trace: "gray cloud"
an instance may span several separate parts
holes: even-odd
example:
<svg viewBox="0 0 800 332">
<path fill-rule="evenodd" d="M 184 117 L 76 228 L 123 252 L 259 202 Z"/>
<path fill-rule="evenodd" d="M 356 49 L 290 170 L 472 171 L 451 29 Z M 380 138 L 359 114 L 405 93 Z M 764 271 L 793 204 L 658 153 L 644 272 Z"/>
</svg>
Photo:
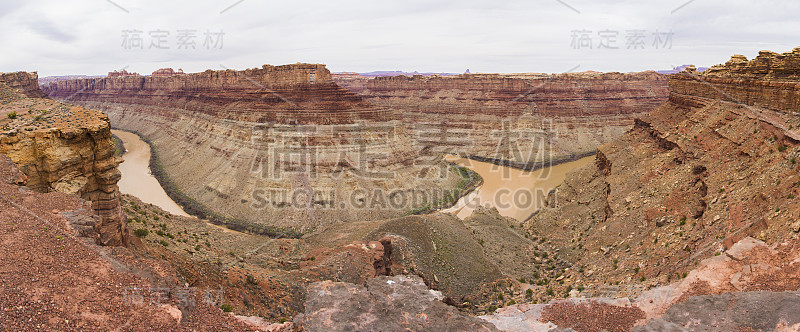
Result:
<svg viewBox="0 0 800 332">
<path fill-rule="evenodd" d="M 237 2 L 204 0 L 195 1 L 115 0 L 127 13 L 104 0 L 41 1 L 0 4 L 0 30 L 13 32 L 0 35 L 4 53 L 0 60 L 0 71 L 37 70 L 43 75 L 80 74 L 100 74 L 129 65 L 129 70 L 147 73 L 161 67 L 182 68 L 188 72 L 223 66 L 239 69 L 269 64 L 304 62 L 326 63 L 333 71 L 406 70 L 461 72 L 468 68 L 473 72 L 562 72 L 580 64 L 580 70 L 623 71 L 663 69 L 682 64 L 710 65 L 723 62 L 735 53 L 752 57 L 761 49 L 787 51 L 800 44 L 796 33 L 800 30 L 800 3 L 775 0 L 757 2 L 749 0 L 696 0 L 676 11 L 686 0 L 639 1 L 627 0 L 608 1 L 564 0 L 568 7 L 555 0 L 459 1 L 443 0 L 371 1 L 365 0 L 272 2 L 245 0 L 221 14 L 221 10 Z M 145 42 L 144 49 L 123 48 L 122 30 L 139 29 Z M 178 29 L 197 29 L 196 49 L 177 49 Z M 149 31 L 169 30 L 169 50 L 149 48 Z M 222 49 L 207 49 L 202 46 L 206 30 L 225 32 Z M 618 49 L 598 49 L 600 30 L 618 31 Z M 572 47 L 574 30 L 590 30 L 592 49 Z M 627 30 L 643 30 L 646 40 L 643 48 L 627 49 Z M 655 31 L 673 33 L 670 47 L 654 47 Z"/>
<path fill-rule="evenodd" d="M 55 25 L 54 26 L 54 22 L 40 20 L 28 23 L 27 26 L 28 28 L 46 38 L 54 42 L 67 43 L 75 41 L 77 38 L 77 36 L 68 33 L 63 29 Z"/>
</svg>

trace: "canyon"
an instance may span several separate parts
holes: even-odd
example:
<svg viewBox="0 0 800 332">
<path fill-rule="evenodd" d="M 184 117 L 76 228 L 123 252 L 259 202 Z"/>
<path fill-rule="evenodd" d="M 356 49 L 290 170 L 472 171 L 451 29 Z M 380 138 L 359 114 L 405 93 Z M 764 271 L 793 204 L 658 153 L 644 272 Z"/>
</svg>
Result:
<svg viewBox="0 0 800 332">
<path fill-rule="evenodd" d="M 798 101 L 796 69 L 800 59 L 800 47 L 782 54 L 765 51 L 749 61 L 738 55 L 726 63 L 697 74 L 693 67 L 671 76 L 669 101 L 636 120 L 633 128 L 619 139 L 599 147 L 595 163 L 578 171 L 561 185 L 546 207 L 524 225 L 532 237 L 545 238 L 571 266 L 562 279 L 565 285 L 583 285 L 588 296 L 635 297 L 647 290 L 679 280 L 696 269 L 701 260 L 723 255 L 738 257 L 730 252 L 735 244 L 750 236 L 773 246 L 791 246 L 796 242 L 800 209 L 798 202 L 797 156 L 800 151 L 796 134 Z M 797 290 L 792 285 L 797 276 L 792 273 L 753 284 L 731 280 L 726 291 L 766 290 L 776 292 Z M 699 281 L 690 284 L 693 295 L 713 295 L 725 292 Z M 556 284 L 552 289 L 565 292 L 571 288 Z"/>
<path fill-rule="evenodd" d="M 800 150 L 795 134 L 798 96 L 796 92 L 800 47 L 789 53 L 761 52 L 756 59 L 742 61 L 742 55 L 700 74 L 692 67 L 669 78 L 670 93 L 667 101 L 650 112 L 636 117 L 629 131 L 599 147 L 594 162 L 567 175 L 566 181 L 550 194 L 546 207 L 521 224 L 482 207 L 462 222 L 472 236 L 443 230 L 447 217 L 435 214 L 404 221 L 402 227 L 393 226 L 391 220 L 372 233 L 392 240 L 391 263 L 412 266 L 427 286 L 442 291 L 442 301 L 463 308 L 470 308 L 494 326 L 454 319 L 450 324 L 470 324 L 473 330 L 542 331 L 573 329 L 578 331 L 747 330 L 796 331 L 800 326 L 795 313 L 800 302 L 797 292 L 800 275 L 797 263 L 800 236 L 797 157 Z M 419 328 L 420 321 L 396 318 L 398 309 L 409 317 L 443 316 L 435 305 L 437 293 L 423 295 L 413 279 L 378 277 L 361 286 L 338 282 L 313 283 L 307 288 L 314 292 L 303 315 L 298 315 L 292 325 L 314 328 L 321 324 L 332 329 Z M 490 265 L 468 249 L 476 246 L 465 241 L 455 246 L 463 249 L 458 257 L 449 256 L 450 244 L 437 241 L 443 237 L 449 241 L 474 238 Z M 384 300 L 416 295 L 415 306 L 400 309 Z M 404 241 L 416 256 L 395 253 Z M 338 225 L 334 234 L 355 234 L 344 225 Z M 464 255 L 484 268 L 465 267 Z M 466 292 L 455 285 L 482 291 Z M 430 320 L 430 326 L 438 326 L 439 320 Z"/>
<path fill-rule="evenodd" d="M 44 235 L 36 257 L 80 252 L 79 266 L 47 265 L 77 276 L 83 267 L 100 291 L 80 297 L 111 301 L 120 315 L 105 320 L 71 316 L 62 328 L 120 325 L 137 318 L 154 327 L 217 329 L 225 323 L 237 330 L 293 331 L 457 328 L 490 331 L 566 330 L 589 331 L 740 329 L 797 330 L 800 241 L 798 108 L 800 104 L 800 47 L 784 54 L 763 51 L 752 61 L 738 55 L 699 74 L 693 66 L 668 77 L 652 73 L 497 74 L 471 74 L 443 77 L 334 77 L 321 65 L 301 64 L 246 70 L 151 76 L 130 75 L 54 82 L 42 88 L 52 97 L 82 105 L 75 106 L 44 98 L 30 85 L 36 74 L 18 73 L 3 76 L 0 145 L 0 187 L 3 220 L 21 220 L 0 225 L 3 243 L 18 251 L 21 238 Z M 445 153 L 528 170 L 589 155 L 590 162 L 566 174 L 563 182 L 547 193 L 543 207 L 528 217 L 509 218 L 493 207 L 476 206 L 469 215 L 457 216 L 434 211 L 449 204 L 428 201 L 385 211 L 370 205 L 325 212 L 326 197 L 306 197 L 319 207 L 256 209 L 258 189 L 335 189 L 335 197 L 371 198 L 352 194 L 356 191 L 438 189 L 449 192 L 449 203 L 480 185 L 472 171 L 443 159 Z M 152 147 L 151 168 L 166 189 L 185 196 L 228 229 L 197 218 L 174 215 L 130 195 L 119 195 L 117 163 L 109 124 L 137 133 Z M 170 289 L 167 303 L 134 306 L 122 300 L 131 286 L 148 294 L 159 288 Z M 19 329 L 33 326 L 23 320 L 32 305 L 0 312 Z M 44 265 L 23 257 L 8 259 L 11 271 L 42 269 Z M 2 270 L 0 276 L 27 295 L 35 290 Z M 197 306 L 186 306 L 176 294 L 183 288 L 195 293 Z M 224 288 L 218 301 L 199 300 L 201 290 Z M 289 159 L 274 159 L 273 145 L 290 151 Z M 4 303 L 22 303 L 22 297 L 3 292 Z M 365 176 L 365 171 L 394 173 L 394 177 Z M 362 170 L 352 163 L 358 155 L 367 166 Z M 120 243 L 129 247 L 97 246 Z"/>
<path fill-rule="evenodd" d="M 190 213 L 239 229 L 281 236 L 295 236 L 326 224 L 362 219 L 372 220 L 403 215 L 413 210 L 435 205 L 464 179 L 442 160 L 441 156 L 420 154 L 418 144 L 398 121 L 392 118 L 390 110 L 373 106 L 333 82 L 329 72 L 323 65 L 295 64 L 283 66 L 269 66 L 241 71 L 227 70 L 168 76 L 130 76 L 60 81 L 44 86 L 43 90 L 54 98 L 59 98 L 107 113 L 115 127 L 137 133 L 151 144 L 158 157 L 158 164 L 174 186 L 167 186 L 167 192 Z"/>
<path fill-rule="evenodd" d="M 637 115 L 644 114 L 665 101 L 668 95 L 666 76 L 654 72 L 618 73 L 581 72 L 560 74 L 467 74 L 451 76 L 423 76 L 355 77 L 351 75 L 333 76 L 336 82 L 373 104 L 395 110 L 416 136 L 430 144 L 437 151 L 520 168 L 532 169 L 593 154 L 596 147 L 617 137 L 629 129 Z"/>
<path fill-rule="evenodd" d="M 468 74 L 456 76 L 352 78 L 333 75 L 321 64 L 298 64 L 255 68 L 242 71 L 228 70 L 186 74 L 133 75 L 58 81 L 41 87 L 49 96 L 106 112 L 116 127 L 139 134 L 151 144 L 170 183 L 166 191 L 190 213 L 239 229 L 283 236 L 308 232 L 324 225 L 358 219 L 377 220 L 430 210 L 449 204 L 464 192 L 466 178 L 445 163 L 441 156 L 445 152 L 526 169 L 534 169 L 594 154 L 594 147 L 622 134 L 633 123 L 632 119 L 666 99 L 666 77 L 652 72 L 629 74 L 592 72 L 556 75 L 523 74 L 507 75 Z"/>
</svg>

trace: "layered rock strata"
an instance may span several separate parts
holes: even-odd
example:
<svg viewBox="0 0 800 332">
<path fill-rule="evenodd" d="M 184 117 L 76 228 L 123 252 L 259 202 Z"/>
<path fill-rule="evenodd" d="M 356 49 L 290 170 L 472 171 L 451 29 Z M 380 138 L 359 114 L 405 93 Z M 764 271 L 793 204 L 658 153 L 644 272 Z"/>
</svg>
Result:
<svg viewBox="0 0 800 332">
<path fill-rule="evenodd" d="M 95 227 L 100 236 L 99 242 L 108 245 L 124 245 L 127 240 L 126 221 L 120 209 L 117 183 L 121 176 L 116 167 L 121 160 L 115 158 L 115 148 L 111 139 L 111 129 L 108 117 L 99 112 L 40 98 L 27 98 L 28 95 L 42 95 L 40 90 L 37 94 L 29 84 L 35 85 L 35 74 L 15 73 L 15 77 L 30 78 L 30 82 L 22 79 L 15 89 L 0 82 L 0 153 L 12 159 L 27 176 L 27 186 L 35 191 L 46 192 L 55 191 L 79 196 L 91 202 L 93 210 L 103 218 Z"/>
<path fill-rule="evenodd" d="M 67 98 L 88 107 L 104 111 L 118 128 L 138 133 L 151 143 L 159 158 L 159 164 L 175 185 L 172 191 L 187 196 L 184 206 L 197 203 L 211 209 L 227 222 L 246 225 L 244 229 L 270 232 L 274 227 L 304 231 L 325 224 L 363 219 L 376 219 L 398 216 L 436 203 L 463 179 L 446 165 L 440 155 L 423 153 L 424 148 L 399 121 L 393 120 L 390 111 L 370 105 L 354 94 L 336 85 L 324 65 L 296 64 L 283 66 L 270 66 L 242 71 L 225 70 L 166 77 L 120 77 L 90 80 L 60 81 L 43 88 L 54 98 Z"/>
<path fill-rule="evenodd" d="M 690 70 L 670 78 L 670 98 L 676 103 L 690 104 L 697 98 L 711 99 L 751 106 L 788 115 L 793 115 L 800 111 L 800 62 L 800 46 L 791 52 L 781 54 L 769 51 L 761 51 L 757 57 L 749 61 L 743 55 L 735 55 L 725 64 L 715 66 L 700 74 Z M 785 127 L 781 129 L 791 129 L 800 125 L 800 120 L 794 119 L 787 119 L 792 128 Z M 770 121 L 770 115 L 760 110 L 765 121 Z M 800 138 L 791 130 L 795 139 Z"/>
<path fill-rule="evenodd" d="M 295 64 L 280 66 L 265 65 L 261 68 L 248 69 L 243 71 L 230 70 L 212 71 L 172 76 L 126 76 L 59 81 L 42 87 L 45 92 L 54 98 L 67 99 L 77 102 L 86 101 L 149 106 L 169 106 L 196 113 L 201 113 L 234 120 L 245 118 L 264 123 L 295 124 L 348 124 L 360 120 L 387 120 L 387 112 L 369 106 L 358 97 L 337 86 L 332 80 L 329 71 L 322 64 Z"/>
<path fill-rule="evenodd" d="M 559 255 L 572 265 L 563 278 L 565 284 L 585 285 L 590 294 L 602 295 L 619 294 L 634 296 L 646 288 L 682 278 L 700 259 L 721 253 L 743 237 L 756 237 L 770 244 L 785 241 L 800 229 L 796 218 L 800 213 L 796 198 L 800 193 L 799 165 L 800 147 L 795 132 L 797 117 L 790 107 L 800 101 L 795 91 L 797 70 L 791 66 L 766 70 L 760 65 L 768 53 L 763 51 L 760 57 L 726 71 L 717 66 L 707 74 L 698 75 L 690 70 L 670 77 L 671 94 L 668 102 L 636 120 L 634 127 L 619 139 L 598 148 L 596 163 L 573 173 L 549 200 L 549 205 L 525 224 L 533 236 L 545 238 L 561 250 Z M 736 86 L 717 77 L 737 77 Z M 797 55 L 790 53 L 782 56 L 785 64 Z"/>
<path fill-rule="evenodd" d="M 668 95 L 666 76 L 651 72 L 628 74 L 586 72 L 554 75 L 540 74 L 467 74 L 455 76 L 398 76 L 373 78 L 345 76 L 334 78 L 339 84 L 358 94 L 371 103 L 394 110 L 410 127 L 413 135 L 445 151 L 508 164 L 517 167 L 532 167 L 544 161 L 569 159 L 594 152 L 596 147 L 619 136 L 632 125 L 635 115 L 645 113 L 665 101 Z"/>
<path fill-rule="evenodd" d="M 38 80 L 38 76 L 37 72 L 14 72 L 12 73 L 0 73 L 0 83 L 2 83 L 21 94 L 27 97 L 34 98 L 42 98 L 47 96 L 39 89 Z"/>
</svg>

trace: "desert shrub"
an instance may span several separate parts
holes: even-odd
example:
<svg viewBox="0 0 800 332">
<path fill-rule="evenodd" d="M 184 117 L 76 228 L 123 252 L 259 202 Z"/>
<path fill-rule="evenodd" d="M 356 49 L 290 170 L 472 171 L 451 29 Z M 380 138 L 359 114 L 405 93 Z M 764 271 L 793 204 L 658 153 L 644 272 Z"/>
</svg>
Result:
<svg viewBox="0 0 800 332">
<path fill-rule="evenodd" d="M 16 111 L 15 111 L 8 113 L 7 116 L 9 119 L 15 119 L 19 116 L 18 115 Z"/>
<path fill-rule="evenodd" d="M 148 235 L 149 233 L 150 232 L 146 229 L 136 229 L 134 232 L 134 234 L 138 237 L 142 238 Z"/>
<path fill-rule="evenodd" d="M 253 284 L 253 285 L 257 284 L 256 280 L 255 279 L 252 275 L 248 275 L 246 278 L 246 282 L 249 284 Z"/>
<path fill-rule="evenodd" d="M 233 310 L 232 306 L 228 304 L 224 304 L 220 306 L 220 309 L 224 312 L 232 312 Z"/>
</svg>

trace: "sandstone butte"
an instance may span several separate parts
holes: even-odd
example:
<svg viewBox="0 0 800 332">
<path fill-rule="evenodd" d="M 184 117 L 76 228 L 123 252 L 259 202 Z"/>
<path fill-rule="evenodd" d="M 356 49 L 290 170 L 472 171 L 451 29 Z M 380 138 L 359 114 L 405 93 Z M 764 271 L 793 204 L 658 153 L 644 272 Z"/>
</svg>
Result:
<svg viewBox="0 0 800 332">
<path fill-rule="evenodd" d="M 27 187 L 40 192 L 53 191 L 77 195 L 90 202 L 93 210 L 103 218 L 95 225 L 100 243 L 110 245 L 122 245 L 128 240 L 124 217 L 120 209 L 118 183 L 120 174 L 116 167 L 121 160 L 115 158 L 115 148 L 111 141 L 111 127 L 108 117 L 100 112 L 44 99 L 45 95 L 38 86 L 36 73 L 19 72 L 0 75 L 0 82 L 2 90 L 2 106 L 0 122 L 0 153 L 12 159 L 27 176 Z"/>
</svg>

